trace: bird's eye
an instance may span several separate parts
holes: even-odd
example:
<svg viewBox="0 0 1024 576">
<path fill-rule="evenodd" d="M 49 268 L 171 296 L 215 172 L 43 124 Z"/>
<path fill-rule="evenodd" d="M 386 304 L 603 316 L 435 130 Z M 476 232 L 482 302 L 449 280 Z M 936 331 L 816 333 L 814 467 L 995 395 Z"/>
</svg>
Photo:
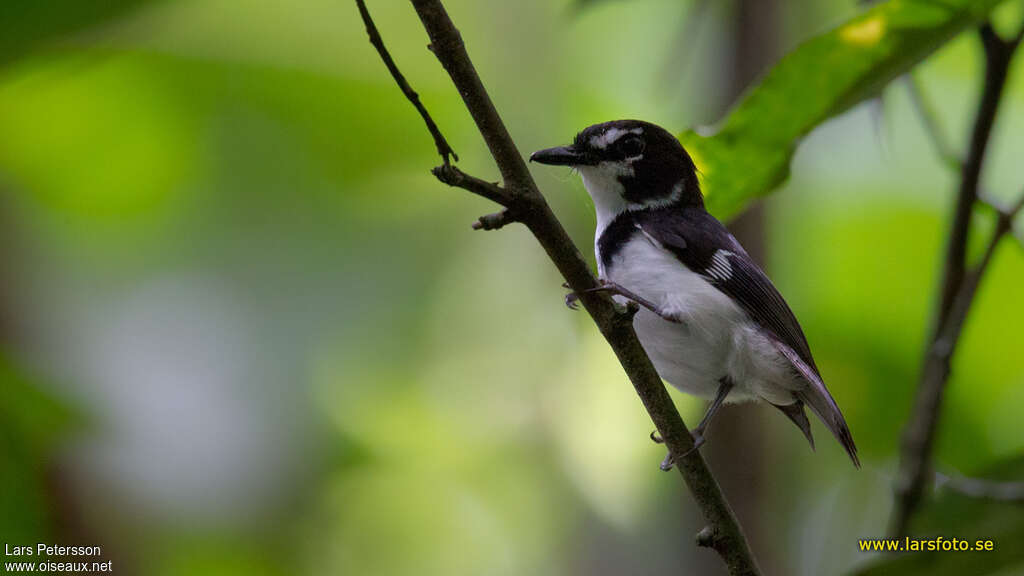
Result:
<svg viewBox="0 0 1024 576">
<path fill-rule="evenodd" d="M 644 141 L 641 138 L 634 136 L 626 137 L 619 143 L 618 148 L 626 158 L 638 156 L 643 152 L 645 145 Z"/>
</svg>

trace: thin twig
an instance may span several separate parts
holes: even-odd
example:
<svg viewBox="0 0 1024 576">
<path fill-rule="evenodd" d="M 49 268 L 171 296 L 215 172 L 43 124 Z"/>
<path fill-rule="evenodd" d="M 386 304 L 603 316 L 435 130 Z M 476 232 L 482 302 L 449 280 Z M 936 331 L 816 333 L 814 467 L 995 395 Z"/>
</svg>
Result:
<svg viewBox="0 0 1024 576">
<path fill-rule="evenodd" d="M 363 0 L 355 0 L 371 43 L 376 49 L 393 78 L 408 100 L 412 103 L 423 119 L 434 141 L 438 154 L 442 157 L 445 164 L 449 164 L 449 155 L 458 162 L 458 156 L 450 146 L 426 109 L 420 101 L 418 94 L 414 91 L 401 73 L 387 50 Z"/>
<path fill-rule="evenodd" d="M 1009 211 L 999 212 L 993 233 L 978 264 L 973 267 L 965 276 L 950 312 L 932 347 L 932 356 L 945 363 L 945 372 L 948 377 L 949 362 L 963 328 L 967 315 L 983 276 L 987 270 L 1002 238 L 1010 231 L 1012 222 L 1024 204 L 1024 193 L 1021 198 Z"/>
<path fill-rule="evenodd" d="M 965 477 L 960 475 L 949 475 L 936 472 L 935 477 L 936 488 L 950 490 L 971 498 L 990 500 L 1002 502 L 1024 502 L 1024 482 L 1002 482 L 983 479 Z"/>
<path fill-rule="evenodd" d="M 1007 206 L 998 200 L 987 194 L 983 193 L 979 198 L 979 202 L 992 210 L 998 215 L 1010 215 L 1008 222 L 1010 229 L 1008 234 L 1024 249 L 1024 234 L 1015 225 L 1016 216 L 1013 214 L 1019 215 L 1023 210 L 1017 206 L 1024 201 L 1024 197 L 1018 199 L 1018 203 L 1013 206 Z"/>
<path fill-rule="evenodd" d="M 895 486 L 895 501 L 889 527 L 890 537 L 902 537 L 906 534 L 910 519 L 920 503 L 929 474 L 935 435 L 943 397 L 950 371 L 950 363 L 979 284 L 1000 239 L 1011 229 L 1012 215 L 1000 213 L 994 233 L 979 264 L 968 274 L 966 267 L 966 254 L 970 220 L 973 208 L 979 199 L 979 184 L 986 151 L 1016 45 L 1000 38 L 988 22 L 979 29 L 985 55 L 985 79 L 966 159 L 961 172 L 961 181 L 947 248 L 940 303 L 935 315 L 933 334 L 924 357 L 913 409 L 903 434 L 900 463 Z"/>
<path fill-rule="evenodd" d="M 926 95 L 916 75 L 912 72 L 905 76 L 905 82 L 911 102 L 940 161 L 952 170 L 961 170 L 963 162 L 958 153 L 954 151 L 946 136 L 933 103 Z"/>
<path fill-rule="evenodd" d="M 698 544 L 716 549 L 732 575 L 756 575 L 760 573 L 736 518 L 699 452 L 693 449 L 693 440 L 662 382 L 637 338 L 632 326 L 633 309 L 617 307 L 607 295 L 587 292 L 598 285 L 596 278 L 541 194 L 472 64 L 461 38 L 440 0 L 411 0 L 430 38 L 432 50 L 450 76 L 486 143 L 502 175 L 503 186 L 497 188 L 509 194 L 508 198 L 501 198 L 500 203 L 530 230 L 573 290 L 580 295 L 580 300 L 614 351 L 658 430 L 677 463 L 676 467 L 686 482 L 709 526 L 701 532 Z M 435 170 L 435 175 L 447 182 L 453 181 L 451 170 Z M 476 185 L 485 181 L 474 179 Z"/>
<path fill-rule="evenodd" d="M 482 216 L 471 225 L 474 230 L 496 230 L 501 228 L 510 223 L 516 221 L 507 208 L 498 212 Z"/>
<path fill-rule="evenodd" d="M 390 55 L 369 12 L 364 0 L 355 0 L 364 23 L 370 42 L 376 49 L 382 60 L 403 93 L 421 115 L 434 141 L 438 154 L 442 157 L 443 163 L 432 171 L 438 179 L 451 186 L 461 188 L 505 206 L 509 204 L 511 196 L 499 184 L 487 182 L 464 173 L 449 162 L 449 155 L 458 162 L 458 157 L 445 138 L 416 93 L 411 87 Z M 509 211 L 505 210 L 500 213 L 504 216 L 500 219 L 493 215 L 483 216 L 473 224 L 473 228 L 489 230 L 497 229 L 516 220 Z"/>
<path fill-rule="evenodd" d="M 438 180 L 450 186 L 461 188 L 504 206 L 508 206 L 514 201 L 511 193 L 497 183 L 488 182 L 470 175 L 449 164 L 445 164 L 434 168 L 432 172 Z"/>
<path fill-rule="evenodd" d="M 1012 227 L 1014 219 L 1024 211 L 1024 194 L 1023 192 L 1016 202 L 1011 206 L 1009 208 L 1001 209 L 997 207 L 997 212 L 1000 216 L 1000 219 L 1005 222 L 1005 225 Z"/>
</svg>

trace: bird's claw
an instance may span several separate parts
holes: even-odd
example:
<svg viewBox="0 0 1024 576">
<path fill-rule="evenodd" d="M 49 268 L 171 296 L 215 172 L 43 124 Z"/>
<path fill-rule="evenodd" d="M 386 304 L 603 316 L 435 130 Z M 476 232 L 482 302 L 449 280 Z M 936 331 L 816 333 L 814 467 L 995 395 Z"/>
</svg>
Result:
<svg viewBox="0 0 1024 576">
<path fill-rule="evenodd" d="M 706 441 L 702 431 L 696 429 L 691 432 L 694 442 L 694 446 L 681 457 L 685 458 L 699 449 Z M 666 472 L 672 470 L 675 464 L 675 459 L 669 450 L 659 467 L 661 470 Z M 651 438 L 654 442 L 659 444 L 664 443 L 664 439 L 657 435 L 656 431 L 651 433 Z"/>
<path fill-rule="evenodd" d="M 674 466 L 675 462 L 673 457 L 669 451 L 666 455 L 659 467 L 662 471 L 667 472 L 672 470 Z"/>
<path fill-rule="evenodd" d="M 560 286 L 571 291 L 565 296 L 565 303 L 567 307 L 573 310 L 579 310 L 579 293 L 573 290 L 572 289 L 568 282 L 563 282 Z M 599 287 L 583 291 L 586 292 L 595 292 L 603 290 L 606 283 L 604 279 L 599 279 Z"/>
<path fill-rule="evenodd" d="M 569 310 L 580 310 L 580 294 L 575 293 L 575 290 L 565 295 L 565 305 L 568 306 Z M 562 288 L 570 288 L 567 282 L 562 282 Z"/>
</svg>

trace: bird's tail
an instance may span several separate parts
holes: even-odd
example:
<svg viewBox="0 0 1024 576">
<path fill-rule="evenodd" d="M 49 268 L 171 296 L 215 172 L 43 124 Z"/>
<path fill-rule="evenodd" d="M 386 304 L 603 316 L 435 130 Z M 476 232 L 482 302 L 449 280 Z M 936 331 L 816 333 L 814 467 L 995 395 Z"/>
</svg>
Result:
<svg viewBox="0 0 1024 576">
<path fill-rule="evenodd" d="M 793 422 L 802 432 L 808 441 L 812 449 L 816 449 L 809 421 L 804 410 L 804 403 L 798 399 L 794 403 L 786 405 L 780 405 L 772 404 L 777 408 Z"/>
<path fill-rule="evenodd" d="M 809 386 L 803 390 L 793 393 L 797 400 L 809 406 L 812 410 L 831 432 L 847 452 L 855 467 L 860 468 L 860 464 L 855 444 L 848 426 L 839 408 L 816 371 L 805 363 L 794 351 L 787 346 L 780 344 L 779 349 L 791 362 L 796 369 L 807 381 Z"/>
<path fill-rule="evenodd" d="M 806 403 L 838 440 L 848 454 L 855 467 L 860 468 L 860 464 L 855 444 L 848 426 L 840 410 L 831 396 L 819 379 L 817 386 L 813 381 L 811 387 L 803 391 L 796 393 L 797 398 Z"/>
</svg>

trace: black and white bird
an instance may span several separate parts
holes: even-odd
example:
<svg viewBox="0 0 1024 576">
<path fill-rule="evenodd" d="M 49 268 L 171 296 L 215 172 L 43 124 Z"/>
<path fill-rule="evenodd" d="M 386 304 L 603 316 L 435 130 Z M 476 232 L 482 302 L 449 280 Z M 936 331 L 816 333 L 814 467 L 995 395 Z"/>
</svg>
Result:
<svg viewBox="0 0 1024 576">
<path fill-rule="evenodd" d="M 855 466 L 859 467 L 857 449 L 841 411 L 826 388 L 797 319 L 770 280 L 723 225 L 706 211 L 693 161 L 676 138 L 658 125 L 636 120 L 620 120 L 590 126 L 578 134 L 571 145 L 541 150 L 531 155 L 531 162 L 572 167 L 579 172 L 596 208 L 595 248 L 602 288 L 621 303 L 632 300 L 642 307 L 633 319 L 637 335 L 661 376 L 681 391 L 713 401 L 698 427 L 692 431 L 697 446 L 703 445 L 705 429 L 723 403 L 763 401 L 777 408 L 802 430 L 813 449 L 814 443 L 804 406 L 810 407 L 846 450 Z M 573 306 L 575 297 L 571 294 L 566 301 Z M 672 467 L 671 457 L 662 466 Z"/>
</svg>

